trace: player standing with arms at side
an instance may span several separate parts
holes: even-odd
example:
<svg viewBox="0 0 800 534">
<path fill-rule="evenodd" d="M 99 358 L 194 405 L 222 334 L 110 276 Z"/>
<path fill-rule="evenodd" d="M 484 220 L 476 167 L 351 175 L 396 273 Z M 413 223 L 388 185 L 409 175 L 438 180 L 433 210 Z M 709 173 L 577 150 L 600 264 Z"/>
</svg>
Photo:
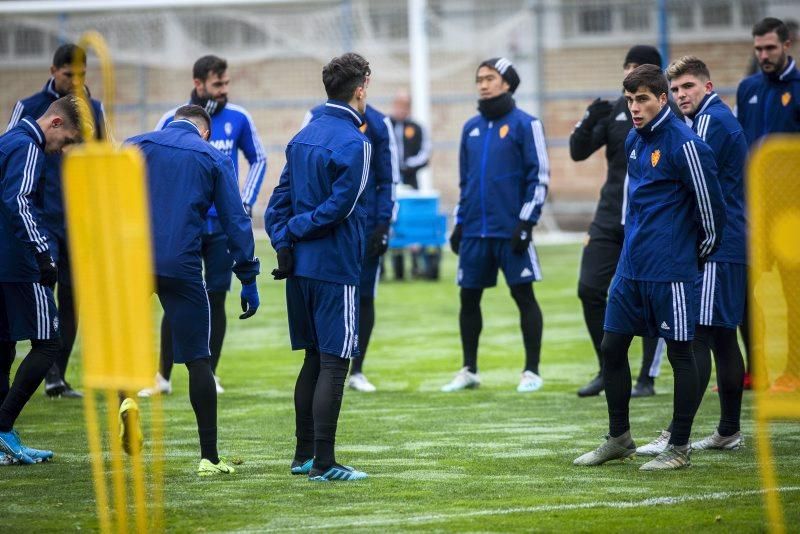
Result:
<svg viewBox="0 0 800 534">
<path fill-rule="evenodd" d="M 725 224 L 725 208 L 713 152 L 667 105 L 668 82 L 660 68 L 653 65 L 643 65 L 632 71 L 622 82 L 634 126 L 626 141 L 629 181 L 624 243 L 617 270 L 610 288 L 602 344 L 605 387 L 609 418 L 609 434 L 605 443 L 575 460 L 573 464 L 597 466 L 611 460 L 631 458 L 637 449 L 631 437 L 629 420 L 630 380 L 628 350 L 634 335 L 658 335 L 666 340 L 668 357 L 674 372 L 674 426 L 667 448 L 653 460 L 643 465 L 642 470 L 676 469 L 690 465 L 689 437 L 696 406 L 698 379 L 692 348 L 695 326 L 694 284 L 700 267 L 719 247 Z"/>
<path fill-rule="evenodd" d="M 36 203 L 37 194 L 41 191 L 45 154 L 59 154 L 65 146 L 79 142 L 79 106 L 84 105 L 76 96 L 66 96 L 55 101 L 36 119 L 30 116 L 20 117 L 18 124 L 0 138 L 0 464 L 20 463 L 29 464 L 49 459 L 54 453 L 25 447 L 13 427 L 21 411 L 45 377 L 59 353 L 60 344 L 58 315 L 52 289 L 58 278 L 57 266 L 51 256 L 49 242 L 42 229 L 41 206 Z M 15 342 L 30 339 L 32 348 L 19 367 L 10 388 L 8 383 L 15 352 Z"/>
<path fill-rule="evenodd" d="M 507 58 L 493 58 L 480 63 L 476 73 L 479 114 L 466 122 L 462 132 L 460 151 L 460 200 L 456 210 L 456 224 L 450 239 L 452 251 L 459 255 L 458 272 L 461 305 L 459 319 L 463 353 L 463 367 L 441 391 L 448 392 L 477 387 L 480 383 L 477 365 L 478 342 L 482 326 L 480 302 L 484 288 L 496 286 L 498 268 L 502 269 L 512 296 L 518 308 L 525 352 L 525 364 L 517 392 L 531 392 L 540 389 L 543 382 L 539 374 L 539 365 L 543 324 L 541 311 L 533 290 L 533 282 L 541 280 L 541 270 L 532 239 L 533 226 L 537 223 L 547 194 L 549 179 L 549 165 L 542 122 L 516 107 L 512 96 L 521 81 L 516 70 Z"/>
<path fill-rule="evenodd" d="M 744 132 L 751 150 L 756 148 L 765 136 L 778 133 L 800 133 L 800 74 L 795 59 L 788 55 L 791 44 L 788 28 L 780 19 L 766 18 L 753 26 L 754 51 L 761 71 L 744 79 L 738 86 L 735 112 Z M 788 330 L 788 354 L 786 366 L 782 375 L 777 378 L 772 387 L 776 392 L 792 392 L 800 389 L 800 328 L 795 327 Z M 800 325 L 800 298 L 786 298 L 788 325 Z M 779 263 L 779 272 L 787 281 L 796 268 Z M 747 336 L 746 350 L 749 354 L 749 333 L 746 326 L 742 330 Z"/>
<path fill-rule="evenodd" d="M 322 70 L 322 79 L 328 98 L 323 116 L 312 121 L 291 140 L 286 149 L 287 162 L 270 200 L 265 218 L 266 230 L 277 253 L 278 268 L 273 271 L 274 279 L 286 279 L 287 309 L 292 350 L 305 350 L 305 358 L 295 386 L 296 448 L 291 468 L 292 474 L 307 474 L 312 481 L 344 480 L 349 481 L 366 478 L 367 474 L 336 462 L 334 447 L 337 426 L 350 359 L 359 354 L 359 293 L 360 273 L 365 251 L 365 226 L 367 204 L 363 196 L 369 176 L 372 146 L 359 128 L 363 125 L 370 71 L 369 64 L 360 54 L 347 53 L 330 61 Z"/>
<path fill-rule="evenodd" d="M 45 379 L 45 393 L 52 398 L 81 398 L 82 394 L 71 386 L 65 379 L 67 367 L 77 333 L 77 310 L 73 295 L 69 251 L 61 182 L 62 154 L 59 152 L 45 155 L 42 225 L 47 234 L 51 254 L 58 267 L 58 276 L 56 292 L 59 312 L 61 343 L 59 353 Z M 40 92 L 17 102 L 8 125 L 8 130 L 14 127 L 22 117 L 28 115 L 38 119 L 55 100 L 74 92 L 73 78 L 79 74 L 85 74 L 86 52 L 75 44 L 63 44 L 55 51 L 50 71 L 51 77 Z M 97 127 L 96 134 L 99 138 L 105 135 L 104 109 L 100 101 L 90 98 L 91 107 Z M 84 73 L 75 73 L 73 66 L 73 61 L 78 56 Z"/>
<path fill-rule="evenodd" d="M 243 153 L 250 165 L 241 194 L 242 203 L 249 217 L 256 201 L 266 172 L 266 154 L 251 116 L 244 108 L 228 102 L 230 78 L 227 72 L 228 66 L 224 59 L 211 55 L 198 58 L 193 67 L 194 88 L 189 102 L 204 108 L 212 118 L 210 144 L 231 158 L 234 170 L 234 176 L 238 176 L 239 152 Z M 204 267 L 204 278 L 211 308 L 211 335 L 210 342 L 212 371 L 214 371 L 217 393 L 224 393 L 217 372 L 226 330 L 225 299 L 231 286 L 233 261 L 229 251 L 227 237 L 221 225 L 215 206 L 211 206 L 203 230 L 201 251 Z M 172 349 L 172 335 L 169 323 L 162 319 L 162 334 L 160 371 L 156 379 L 156 386 L 139 392 L 139 397 L 162 393 L 171 393 Z M 155 130 L 164 129 L 174 118 L 175 108 L 162 116 Z"/>
<path fill-rule="evenodd" d="M 719 182 L 724 196 L 727 221 L 721 246 L 708 260 L 695 282 L 695 302 L 700 304 L 693 347 L 699 378 L 697 406 L 701 404 L 711 373 L 711 350 L 715 359 L 721 413 L 719 425 L 711 436 L 691 445 L 693 450 L 708 449 L 734 450 L 740 447 L 743 442 L 740 431 L 740 418 L 743 389 L 744 364 L 737 336 L 737 329 L 743 319 L 747 281 L 746 220 L 745 216 L 744 169 L 748 148 L 741 126 L 729 108 L 714 91 L 710 73 L 704 62 L 694 56 L 684 56 L 671 64 L 666 71 L 673 98 L 699 137 L 712 148 L 717 166 Z M 671 425 L 656 440 L 637 449 L 638 454 L 659 455 L 667 445 L 672 429 Z"/>
<path fill-rule="evenodd" d="M 201 260 L 202 239 L 211 205 L 216 206 L 218 219 L 225 236 L 233 263 L 232 270 L 242 283 L 241 298 L 244 320 L 254 315 L 259 305 L 256 277 L 259 273 L 259 261 L 254 255 L 254 242 L 251 221 L 242 204 L 231 159 L 208 143 L 212 121 L 204 109 L 194 104 L 178 108 L 173 121 L 165 129 L 132 137 L 125 142 L 138 146 L 146 161 L 151 222 L 155 260 L 156 291 L 170 327 L 175 362 L 185 364 L 189 374 L 189 396 L 197 420 L 201 457 L 197 471 L 200 476 L 234 473 L 234 469 L 219 458 L 217 448 L 217 395 L 210 357 L 210 304 L 203 280 Z M 129 398 L 121 406 L 119 415 L 124 416 L 127 406 L 135 405 Z"/>
</svg>

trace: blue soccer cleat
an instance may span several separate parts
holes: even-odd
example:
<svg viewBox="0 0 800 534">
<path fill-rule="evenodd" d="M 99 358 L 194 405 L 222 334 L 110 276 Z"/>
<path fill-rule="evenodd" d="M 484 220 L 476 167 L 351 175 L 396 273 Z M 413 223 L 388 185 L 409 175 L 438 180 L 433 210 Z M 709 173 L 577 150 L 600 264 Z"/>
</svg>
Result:
<svg viewBox="0 0 800 534">
<path fill-rule="evenodd" d="M 351 467 L 338 464 L 335 464 L 325 471 L 312 468 L 308 474 L 309 481 L 321 482 L 334 481 L 354 481 L 366 479 L 368 475 L 364 472 L 356 470 Z"/>
<path fill-rule="evenodd" d="M 22 444 L 18 435 L 14 430 L 6 432 L 0 432 L 0 450 L 23 464 L 33 464 L 37 462 L 25 452 L 25 448 Z"/>
<path fill-rule="evenodd" d="M 303 475 L 307 474 L 311 471 L 313 464 L 313 457 L 303 462 L 297 461 L 299 460 L 294 460 L 291 465 L 291 475 Z"/>
</svg>

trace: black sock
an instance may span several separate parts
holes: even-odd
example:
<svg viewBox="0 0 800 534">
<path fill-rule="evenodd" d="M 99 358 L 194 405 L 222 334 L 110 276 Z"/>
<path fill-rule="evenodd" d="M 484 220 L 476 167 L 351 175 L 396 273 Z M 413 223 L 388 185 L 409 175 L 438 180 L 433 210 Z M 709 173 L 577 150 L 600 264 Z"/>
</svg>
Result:
<svg viewBox="0 0 800 534">
<path fill-rule="evenodd" d="M 318 470 L 326 470 L 335 463 L 335 439 L 339 414 L 342 402 L 345 381 L 349 366 L 349 360 L 335 355 L 322 353 L 320 357 L 320 370 L 315 392 L 313 407 L 315 455 L 314 462 L 314 468 Z"/>
<path fill-rule="evenodd" d="M 313 411 L 314 395 L 320 370 L 320 358 L 319 353 L 312 349 L 306 349 L 305 358 L 297 379 L 294 394 L 297 444 L 294 460 L 302 462 L 314 457 L 314 416 Z"/>
<path fill-rule="evenodd" d="M 643 351 L 642 356 L 642 362 L 639 374 L 637 378 L 637 383 L 645 385 L 651 385 L 654 383 L 654 379 L 650 375 L 650 370 L 654 362 L 658 346 L 659 338 L 655 337 L 642 337 L 642 344 Z"/>
<path fill-rule="evenodd" d="M 3 403 L 10 389 L 10 373 L 16 353 L 15 350 L 15 342 L 10 342 L 2 341 L 0 344 L 0 406 Z"/>
<path fill-rule="evenodd" d="M 44 379 L 60 349 L 60 342 L 56 340 L 33 340 L 31 350 L 18 368 L 13 382 L 0 408 L 0 432 L 6 432 L 11 430 L 25 405 Z"/>
<path fill-rule="evenodd" d="M 467 367 L 470 372 L 477 373 L 477 356 L 479 339 L 482 328 L 482 318 L 480 304 L 483 289 L 461 288 L 460 293 L 461 306 L 459 316 L 459 321 L 463 355 L 463 366 Z"/>
<path fill-rule="evenodd" d="M 359 338 L 358 342 L 360 355 L 352 359 L 352 365 L 351 374 L 356 374 L 361 373 L 368 346 L 375 323 L 375 309 L 373 297 L 360 297 L 359 324 Z"/>
<path fill-rule="evenodd" d="M 160 357 L 160 374 L 168 381 L 170 380 L 174 359 L 174 352 L 172 334 L 171 328 L 167 319 L 166 316 L 162 317 L 161 330 Z"/>
<path fill-rule="evenodd" d="M 718 427 L 719 434 L 723 436 L 731 436 L 740 430 L 740 420 L 743 389 L 744 363 L 738 341 L 736 330 L 718 327 L 714 327 L 714 343 L 715 347 L 714 354 L 717 372 L 717 380 L 719 389 L 720 411 L 720 421 Z"/>
<path fill-rule="evenodd" d="M 392 263 L 394 274 L 395 280 L 400 280 L 404 279 L 404 250 L 400 250 L 392 253 Z"/>
<path fill-rule="evenodd" d="M 214 379 L 209 357 L 205 357 L 186 363 L 189 375 L 189 396 L 196 418 L 200 444 L 201 458 L 205 458 L 215 464 L 219 463 L 219 459 L 217 447 L 217 397 Z"/>
<path fill-rule="evenodd" d="M 208 295 L 210 307 L 210 315 L 211 319 L 210 328 L 210 338 L 209 343 L 210 347 L 212 371 L 216 374 L 216 370 L 219 362 L 223 343 L 226 332 L 227 323 L 225 310 L 226 292 L 209 291 Z"/>
<path fill-rule="evenodd" d="M 605 332 L 601 346 L 601 351 L 603 358 L 603 374 L 609 417 L 609 434 L 613 437 L 618 437 L 630 430 L 629 419 L 629 406 L 631 390 L 631 374 L 628 359 L 628 350 L 634 336 Z"/>
<path fill-rule="evenodd" d="M 688 445 L 693 419 L 697 409 L 698 385 L 698 373 L 693 354 L 691 341 L 681 341 L 667 340 L 667 355 L 673 369 L 674 381 L 674 397 L 673 422 L 669 443 L 678 447 Z"/>
<path fill-rule="evenodd" d="M 534 295 L 533 287 L 531 283 L 510 286 L 510 292 L 520 312 L 520 324 L 526 356 L 525 361 L 525 369 L 539 375 L 539 367 L 543 326 L 543 319 L 540 307 Z"/>
<path fill-rule="evenodd" d="M 63 281 L 60 276 L 57 291 L 58 300 L 59 330 L 59 334 L 61 338 L 61 348 L 55 362 L 59 372 L 59 378 L 64 380 L 70 356 L 75 342 L 77 331 L 77 312 L 75 306 L 71 281 Z"/>
<path fill-rule="evenodd" d="M 604 319 L 606 306 L 607 292 L 604 290 L 596 289 L 584 284 L 579 283 L 578 290 L 578 295 L 581 301 L 585 323 L 598 359 L 600 370 L 602 373 L 602 362 L 601 345 L 604 335 Z"/>
<path fill-rule="evenodd" d="M 710 379 L 711 369 L 711 346 L 714 328 L 697 324 L 694 339 L 692 342 L 692 349 L 697 370 L 698 386 L 696 397 L 695 414 L 700 406 Z M 671 421 L 667 430 L 672 433 L 674 429 L 674 421 Z"/>
<path fill-rule="evenodd" d="M 745 308 L 742 318 L 742 322 L 739 328 L 741 335 L 744 348 L 744 354 L 746 362 L 746 372 L 752 373 L 753 369 L 751 340 L 751 324 L 749 311 L 751 304 L 750 291 L 748 287 L 745 298 Z M 755 313 L 759 313 L 759 307 L 754 308 Z"/>
</svg>

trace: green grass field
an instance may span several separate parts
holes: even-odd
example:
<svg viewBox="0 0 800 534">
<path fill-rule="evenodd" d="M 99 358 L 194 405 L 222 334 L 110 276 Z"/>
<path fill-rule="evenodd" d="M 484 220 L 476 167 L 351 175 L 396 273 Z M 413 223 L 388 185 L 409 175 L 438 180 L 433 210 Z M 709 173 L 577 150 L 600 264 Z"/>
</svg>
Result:
<svg viewBox="0 0 800 534">
<path fill-rule="evenodd" d="M 483 385 L 479 390 L 443 395 L 438 390 L 461 365 L 457 322 L 458 298 L 454 283 L 455 257 L 446 255 L 442 282 L 384 283 L 379 290 L 376 327 L 364 372 L 380 390 L 374 394 L 346 393 L 338 433 L 337 459 L 365 470 L 372 476 L 366 482 L 317 484 L 289 475 L 294 429 L 292 393 L 302 354 L 289 352 L 283 284 L 261 276 L 262 305 L 256 317 L 245 322 L 237 320 L 238 290 L 230 295 L 228 332 L 219 373 L 227 390 L 219 399 L 220 454 L 244 460 L 232 478 L 200 479 L 195 475 L 198 453 L 195 423 L 188 399 L 186 370 L 175 367 L 173 396 L 166 398 L 166 518 L 170 532 L 339 530 L 536 531 L 761 531 L 766 528 L 752 436 L 751 395 L 745 394 L 743 427 L 748 447 L 733 453 L 696 453 L 690 470 L 668 473 L 638 472 L 643 459 L 593 468 L 572 467 L 572 459 L 600 443 L 607 429 L 605 398 L 578 399 L 574 391 L 594 374 L 596 362 L 584 328 L 576 291 L 579 245 L 540 246 L 545 281 L 535 286 L 545 319 L 542 361 L 543 391 L 523 396 L 515 392 L 523 357 L 516 309 L 504 283 L 484 295 L 484 324 L 479 361 Z M 28 445 L 56 450 L 54 462 L 34 466 L 0 468 L 0 522 L 2 532 L 93 530 L 98 528 L 81 402 L 63 400 L 49 401 L 40 390 L 23 413 L 17 426 Z M 800 424 L 773 425 L 786 520 L 790 530 L 800 529 Z M 655 397 L 632 401 L 632 431 L 639 444 L 651 440 L 671 416 L 672 375 L 665 361 Z M 719 414 L 716 395 L 709 393 L 696 419 L 694 437 L 712 432 Z M 76 356 L 68 378 L 80 386 L 80 356 Z M 273 256 L 260 244 L 265 271 L 272 270 Z M 638 371 L 638 345 L 631 358 L 634 373 Z"/>
</svg>

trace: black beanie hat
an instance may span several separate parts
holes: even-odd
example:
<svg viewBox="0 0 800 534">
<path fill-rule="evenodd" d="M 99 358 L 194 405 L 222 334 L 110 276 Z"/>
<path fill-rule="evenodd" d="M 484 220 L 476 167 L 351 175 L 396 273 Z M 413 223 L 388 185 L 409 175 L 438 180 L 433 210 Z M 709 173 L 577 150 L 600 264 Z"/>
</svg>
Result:
<svg viewBox="0 0 800 534">
<path fill-rule="evenodd" d="M 628 51 L 623 64 L 623 67 L 630 63 L 635 63 L 640 66 L 647 64 L 651 64 L 660 67 L 663 65 L 661 63 L 662 59 L 660 53 L 655 47 L 647 45 L 635 45 Z"/>
<path fill-rule="evenodd" d="M 520 83 L 519 75 L 510 60 L 502 57 L 496 57 L 484 61 L 478 66 L 478 70 L 484 66 L 490 67 L 498 72 L 506 83 L 508 83 L 510 89 L 510 93 L 514 93 Z"/>
</svg>

